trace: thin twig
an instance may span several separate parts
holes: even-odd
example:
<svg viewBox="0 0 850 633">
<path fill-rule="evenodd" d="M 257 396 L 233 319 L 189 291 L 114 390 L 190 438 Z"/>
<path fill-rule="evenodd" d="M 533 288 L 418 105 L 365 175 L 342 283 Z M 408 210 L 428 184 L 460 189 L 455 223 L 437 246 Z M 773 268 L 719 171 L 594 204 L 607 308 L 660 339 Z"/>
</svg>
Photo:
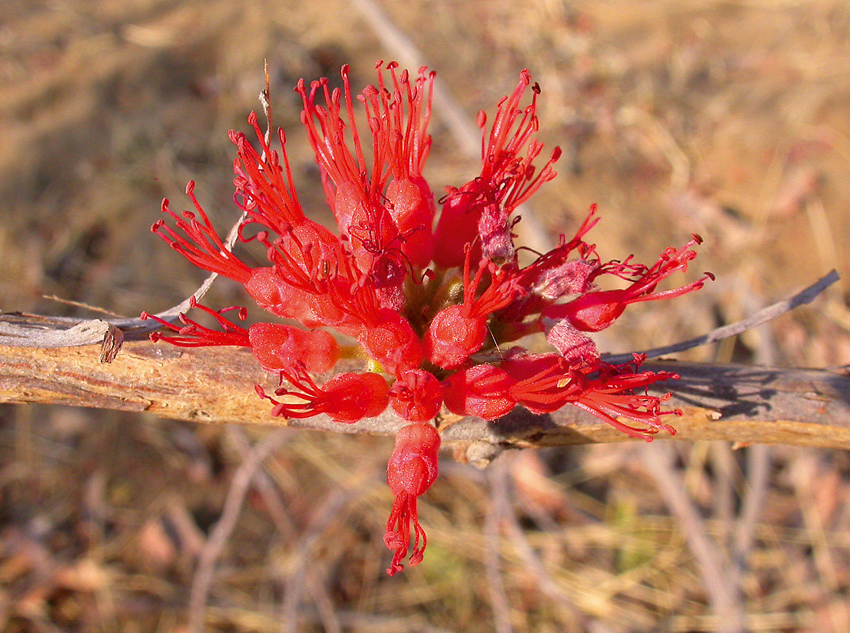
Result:
<svg viewBox="0 0 850 633">
<path fill-rule="evenodd" d="M 373 32 L 387 50 L 404 66 L 415 68 L 422 65 L 427 65 L 424 55 L 415 45 L 391 20 L 375 0 L 350 0 L 352 4 L 368 22 Z M 449 129 L 458 143 L 458 149 L 469 158 L 480 159 L 481 145 L 481 135 L 477 127 L 465 113 L 463 108 L 447 87 L 441 85 L 435 91 L 433 102 L 435 112 Z"/>
<path fill-rule="evenodd" d="M 83 319 L 62 317 L 46 318 L 40 322 L 28 322 L 24 320 L 17 323 L 1 318 L 8 315 L 0 314 L 0 345 L 43 348 L 54 347 L 68 347 L 101 344 L 104 348 L 101 354 L 101 362 L 111 362 L 117 354 L 125 340 L 141 340 L 161 326 L 155 319 L 127 318 Z M 190 309 L 193 300 L 199 302 L 208 291 L 219 274 L 213 272 L 204 280 L 196 291 L 179 304 L 154 315 L 159 319 L 172 323 L 178 321 L 180 313 L 185 313 Z M 272 115 L 267 62 L 264 62 L 265 88 L 258 96 L 267 122 L 265 139 L 268 146 L 272 130 Z M 244 210 L 229 231 L 223 245 L 231 251 L 239 235 L 239 228 L 248 216 Z M 56 328 L 59 323 L 65 327 Z"/>
<path fill-rule="evenodd" d="M 310 562 L 321 539 L 323 533 L 339 515 L 343 507 L 351 498 L 355 490 L 350 488 L 339 488 L 328 494 L 316 511 L 313 519 L 297 545 L 293 550 L 296 554 L 293 567 L 284 582 L 285 591 L 281 609 L 281 626 L 280 630 L 284 633 L 295 633 L 299 628 L 299 621 L 298 612 Z"/>
<path fill-rule="evenodd" d="M 498 505 L 494 488 L 494 483 L 497 478 L 503 477 L 503 472 L 506 468 L 507 460 L 503 459 L 496 462 L 489 470 L 488 477 L 490 484 L 490 500 L 484 521 L 486 575 L 490 596 L 490 605 L 494 614 L 495 629 L 496 633 L 511 633 L 513 630 L 510 619 L 510 605 L 504 585 L 504 580 L 500 563 L 500 537 L 499 528 L 501 511 L 505 510 L 504 505 Z"/>
<path fill-rule="evenodd" d="M 336 606 L 327 589 L 323 580 L 318 577 L 316 573 L 310 573 L 308 578 L 315 605 L 325 633 L 342 633 L 342 627 L 336 612 Z"/>
<path fill-rule="evenodd" d="M 838 565 L 828 543 L 824 521 L 817 503 L 814 482 L 817 467 L 816 457 L 812 452 L 799 456 L 793 463 L 791 469 L 791 478 L 802 516 L 812 547 L 812 556 L 819 581 L 818 585 L 831 596 L 840 592 L 844 583 L 839 567 L 843 568 L 843 564 Z M 828 607 L 827 611 L 833 631 L 850 631 L 850 617 L 845 604 L 836 601 Z"/>
<path fill-rule="evenodd" d="M 765 505 L 768 491 L 771 460 L 771 447 L 766 445 L 757 445 L 747 448 L 747 488 L 744 496 L 734 537 L 733 550 L 734 560 L 739 576 L 742 576 L 755 540 L 755 535 L 758 519 Z"/>
<path fill-rule="evenodd" d="M 735 479 L 736 463 L 729 442 L 711 442 L 708 447 L 708 456 L 714 476 L 714 513 L 722 526 L 722 536 L 718 539 L 723 548 L 725 556 L 730 553 L 730 544 L 735 522 Z"/>
<path fill-rule="evenodd" d="M 295 523 L 287 510 L 272 479 L 266 471 L 265 466 L 255 473 L 253 481 L 263 499 L 264 504 L 273 522 L 285 540 L 293 540 L 297 534 Z M 235 446 L 240 457 L 244 461 L 250 458 L 252 449 L 244 429 L 236 425 L 230 425 L 228 429 L 228 436 Z"/>
<path fill-rule="evenodd" d="M 264 135 L 265 145 L 270 147 L 271 143 L 271 136 L 273 129 L 273 123 L 271 102 L 270 81 L 268 66 L 268 60 L 264 58 L 264 86 L 259 95 L 259 100 L 265 116 L 267 124 L 266 130 Z M 268 158 L 265 154 L 265 149 L 261 155 L 261 160 L 264 161 Z"/>
<path fill-rule="evenodd" d="M 653 477 L 659 490 L 679 523 L 685 535 L 688 546 L 695 559 L 712 607 L 719 620 L 716 630 L 720 633 L 742 633 L 745 629 L 743 604 L 738 594 L 736 584 L 729 582 L 729 570 L 724 568 L 718 556 L 718 549 L 709 536 L 704 523 L 685 490 L 681 477 L 673 468 L 673 447 L 665 444 L 640 446 L 640 455 L 647 470 Z"/>
<path fill-rule="evenodd" d="M 525 567 L 530 570 L 532 576 L 540 591 L 550 599 L 556 606 L 565 611 L 568 618 L 574 621 L 578 619 L 578 614 L 574 606 L 574 599 L 555 582 L 529 543 L 511 507 L 509 493 L 508 468 L 502 468 L 494 473 L 490 478 L 492 500 L 499 520 L 505 527 L 513 545 L 518 555 L 523 561 Z"/>
<path fill-rule="evenodd" d="M 761 310 L 755 314 L 738 322 L 721 327 L 707 334 L 674 344 L 663 347 L 647 350 L 639 353 L 650 359 L 672 354 L 727 339 L 764 324 L 802 305 L 810 303 L 828 287 L 839 280 L 839 274 L 834 270 L 815 283 L 789 298 L 775 303 Z M 603 356 L 606 361 L 614 364 L 627 362 L 633 358 L 633 353 Z"/>
<path fill-rule="evenodd" d="M 109 362 L 115 357 L 125 338 L 140 340 L 161 326 L 156 321 L 132 318 L 84 319 L 65 317 L 47 317 L 17 313 L 2 313 L 0 317 L 0 345 L 35 348 L 55 348 L 105 344 L 114 341 L 102 355 L 103 362 Z M 217 277 L 217 273 L 211 273 L 191 296 L 179 304 L 154 315 L 168 322 L 176 322 L 180 314 L 189 311 L 193 299 L 200 301 Z M 230 230 L 225 243 L 231 249 L 238 234 L 241 218 Z"/>
<path fill-rule="evenodd" d="M 755 542 L 755 534 L 759 519 L 764 509 L 769 487 L 769 481 L 772 447 L 765 445 L 754 445 L 746 449 L 746 479 L 736 526 L 730 543 L 731 561 L 734 574 L 730 582 L 743 592 L 745 588 L 744 577 L 747 570 L 750 554 Z M 774 333 L 769 329 L 758 330 L 754 359 L 758 364 L 767 365 L 774 364 L 779 355 Z M 752 311 L 754 302 L 762 303 L 762 299 L 751 293 L 744 293 L 741 303 L 746 311 Z M 732 445 L 727 450 L 732 451 Z"/>
<path fill-rule="evenodd" d="M 294 542 L 297 538 L 297 529 L 284 504 L 273 481 L 267 472 L 265 464 L 262 469 L 255 473 L 254 482 L 263 500 L 265 506 L 276 527 L 280 532 L 285 542 Z M 341 628 L 335 611 L 333 602 L 324 583 L 315 575 L 310 575 L 309 579 L 310 589 L 318 614 L 327 633 L 341 633 Z M 251 448 L 243 428 L 234 425 L 228 428 L 230 438 L 234 443 L 243 460 L 250 458 Z"/>
<path fill-rule="evenodd" d="M 211 585 L 214 566 L 219 557 L 237 522 L 246 495 L 253 479 L 265 459 L 289 437 L 287 433 L 278 431 L 268 435 L 256 445 L 234 474 L 226 497 L 221 515 L 211 532 L 200 553 L 192 584 L 189 606 L 188 629 L 189 633 L 196 633 L 203 630 L 207 596 Z"/>
</svg>

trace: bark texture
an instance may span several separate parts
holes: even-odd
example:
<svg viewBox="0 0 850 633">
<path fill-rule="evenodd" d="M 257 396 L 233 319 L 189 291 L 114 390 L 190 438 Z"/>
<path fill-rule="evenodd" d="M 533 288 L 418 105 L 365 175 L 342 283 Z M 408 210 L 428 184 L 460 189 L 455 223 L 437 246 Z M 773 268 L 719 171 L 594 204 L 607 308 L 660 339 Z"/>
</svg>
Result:
<svg viewBox="0 0 850 633">
<path fill-rule="evenodd" d="M 259 384 L 272 391 L 277 385 L 277 377 L 263 372 L 247 350 L 230 348 L 183 349 L 149 342 L 127 342 L 111 363 L 101 362 L 102 350 L 97 345 L 46 349 L 0 346 L 0 403 L 42 403 L 148 412 L 158 416 L 198 422 L 256 424 L 350 433 L 394 434 L 405 423 L 389 410 L 381 416 L 349 425 L 336 423 L 321 415 L 301 421 L 270 417 L 270 403 L 258 399 L 253 386 Z M 644 364 L 645 369 L 675 371 L 682 379 L 663 383 L 659 387 L 674 394 L 668 405 L 684 410 L 682 418 L 670 420 L 678 431 L 675 440 L 725 440 L 741 443 L 772 443 L 850 449 L 850 378 L 845 372 L 732 365 L 711 365 L 665 361 Z M 485 463 L 501 449 L 615 442 L 632 440 L 595 417 L 570 406 L 550 415 L 536 416 L 519 407 L 496 423 L 445 413 L 438 422 L 444 441 L 455 443 L 468 460 Z M 339 366 L 338 371 L 363 369 L 359 363 Z"/>
</svg>

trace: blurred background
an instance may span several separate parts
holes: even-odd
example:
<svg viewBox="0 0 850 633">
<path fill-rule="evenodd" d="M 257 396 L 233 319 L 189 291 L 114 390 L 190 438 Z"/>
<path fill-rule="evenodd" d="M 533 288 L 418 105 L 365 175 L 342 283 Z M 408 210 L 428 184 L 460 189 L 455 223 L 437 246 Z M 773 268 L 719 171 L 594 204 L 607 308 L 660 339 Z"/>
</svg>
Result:
<svg viewBox="0 0 850 633">
<path fill-rule="evenodd" d="M 299 122 L 298 78 L 328 77 L 338 86 L 340 65 L 349 63 L 355 90 L 375 81 L 375 61 L 412 58 L 438 71 L 438 89 L 452 95 L 470 123 L 481 108 L 491 115 L 526 67 L 540 85 L 540 140 L 563 148 L 558 177 L 535 197 L 531 213 L 549 239 L 575 230 L 591 203 L 599 203 L 602 221 L 590 237 L 603 257 L 653 262 L 658 253 L 699 233 L 706 241 L 686 281 L 709 269 L 719 280 L 695 295 L 631 310 L 600 343 L 606 351 L 621 352 L 672 343 L 732 322 L 813 282 L 833 268 L 850 280 L 845 244 L 850 218 L 850 5 L 840 0 L 584 1 L 330 0 L 315 4 L 290 0 L 27 0 L 0 4 L 0 310 L 92 316 L 79 302 L 125 317 L 165 309 L 188 297 L 204 277 L 148 232 L 164 196 L 186 209 L 185 182 L 194 178 L 200 200 L 223 232 L 235 221 L 228 129 L 243 129 L 263 84 L 263 59 L 268 59 L 275 124 L 285 127 L 300 199 L 310 215 L 328 221 L 319 176 Z M 486 472 L 458 463 L 444 450 L 440 479 L 419 504 L 430 542 L 424 563 L 390 580 L 384 572 L 391 557 L 381 542 L 392 498 L 384 480 L 392 439 L 194 425 L 123 413 L 36 406 L 1 406 L 0 411 L 0 629 L 7 631 L 477 631 L 850 631 L 850 511 L 850 458 L 841 451 L 662 442 L 504 454 Z M 850 319 L 843 280 L 814 304 L 726 344 L 682 355 L 690 360 L 826 367 L 850 364 Z M 425 174 L 437 194 L 476 175 L 479 164 L 442 110 L 432 118 L 433 148 Z M 219 280 L 205 302 L 216 307 L 246 303 L 240 287 Z"/>
</svg>

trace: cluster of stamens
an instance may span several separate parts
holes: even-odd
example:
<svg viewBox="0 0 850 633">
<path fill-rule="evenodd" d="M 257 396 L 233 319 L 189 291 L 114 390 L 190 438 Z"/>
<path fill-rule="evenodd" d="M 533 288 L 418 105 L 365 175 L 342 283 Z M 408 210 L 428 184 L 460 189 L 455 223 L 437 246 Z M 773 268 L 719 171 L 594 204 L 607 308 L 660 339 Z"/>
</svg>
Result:
<svg viewBox="0 0 850 633">
<path fill-rule="evenodd" d="M 242 132 L 229 133 L 237 151 L 234 201 L 245 216 L 237 229 L 240 242 L 259 242 L 270 265 L 252 269 L 230 251 L 213 228 L 189 184 L 186 190 L 196 210 L 176 214 L 165 199 L 161 208 L 174 222 L 157 221 L 152 230 L 196 266 L 240 282 L 260 308 L 301 325 L 261 322 L 244 329 L 223 316 L 236 307 L 216 311 L 193 302 L 193 307 L 211 315 L 218 329 L 209 328 L 181 314 L 179 326 L 154 317 L 174 334 L 155 333 L 151 338 L 182 346 L 231 345 L 249 347 L 262 368 L 279 376 L 280 386 L 271 396 L 257 385 L 258 395 L 272 403 L 271 415 L 297 419 L 323 414 L 342 424 L 381 414 L 388 406 L 409 423 L 399 432 L 388 468 L 388 480 L 395 497 L 384 540 L 394 554 L 388 573 L 400 572 L 414 536 L 410 565 L 420 562 L 428 540 L 418 520 L 417 500 L 435 481 L 440 437 L 434 422 L 442 409 L 495 421 L 518 405 L 540 414 L 571 405 L 584 409 L 630 435 L 649 440 L 659 431 L 676 432 L 663 419 L 679 412 L 661 409 L 665 397 L 647 395 L 646 387 L 675 375 L 639 370 L 642 359 L 618 366 L 604 362 L 589 334 L 607 328 L 633 303 L 679 296 L 702 287 L 710 275 L 677 289 L 656 292 L 656 285 L 675 271 L 684 271 L 695 255 L 696 236 L 681 249 L 666 249 L 650 268 L 627 260 L 603 262 L 584 237 L 598 221 L 594 207 L 574 236 L 525 265 L 521 264 L 512 231 L 519 218 L 515 210 L 555 175 L 558 147 L 540 170 L 533 164 L 544 148 L 536 138 L 538 87 L 523 70 L 517 88 L 500 102 L 492 126 L 481 113 L 482 158 L 480 175 L 459 187 L 449 187 L 438 212 L 434 194 L 422 174 L 432 141 L 427 132 L 435 74 L 422 67 L 415 78 L 389 63 L 390 85 L 379 62 L 377 87 L 369 86 L 357 97 L 364 107 L 372 144 L 368 159 L 358 132 L 348 67 L 342 68 L 343 90 L 330 90 L 326 79 L 296 86 L 303 103 L 302 119 L 322 175 L 325 196 L 336 217 L 338 234 L 307 218 L 298 200 L 282 129 L 277 134 L 281 150 L 269 146 L 253 113 L 248 119 L 261 150 L 257 151 Z M 355 342 L 365 363 L 362 373 L 339 373 L 317 384 L 312 375 L 331 373 L 347 343 Z M 543 333 L 553 351 L 533 354 L 516 343 L 523 336 Z M 619 280 L 620 289 L 601 289 L 598 282 L 604 275 Z M 531 86 L 531 104 L 519 106 Z"/>
</svg>

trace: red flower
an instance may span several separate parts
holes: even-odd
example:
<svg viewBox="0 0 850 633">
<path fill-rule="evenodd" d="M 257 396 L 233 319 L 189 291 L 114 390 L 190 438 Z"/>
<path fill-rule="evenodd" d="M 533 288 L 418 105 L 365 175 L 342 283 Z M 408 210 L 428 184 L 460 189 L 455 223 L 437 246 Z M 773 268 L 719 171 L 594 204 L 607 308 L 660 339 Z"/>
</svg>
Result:
<svg viewBox="0 0 850 633">
<path fill-rule="evenodd" d="M 427 424 L 412 424 L 401 429 L 396 437 L 395 447 L 388 464 L 388 483 L 396 498 L 388 520 L 384 541 L 387 548 L 395 551 L 390 568 L 386 571 L 391 576 L 405 568 L 401 563 L 409 551 L 411 527 L 414 532 L 414 542 L 409 561 L 412 567 L 422 561 L 427 542 L 427 537 L 418 520 L 417 505 L 417 498 L 426 492 L 436 479 L 438 472 L 438 463 L 437 454 L 441 443 L 440 437 L 435 428 Z"/>
<path fill-rule="evenodd" d="M 259 243 L 268 264 L 252 268 L 231 252 L 216 232 L 194 195 L 194 182 L 185 188 L 195 210 L 175 214 L 166 199 L 161 206 L 172 222 L 156 221 L 152 230 L 196 266 L 240 282 L 259 307 L 272 314 L 297 321 L 297 325 L 258 323 L 245 328 L 225 318 L 234 309 L 240 321 L 246 318 L 245 308 L 212 309 L 191 303 L 213 320 L 213 328 L 180 314 L 178 325 L 150 316 L 172 332 L 151 337 L 185 347 L 228 345 L 249 347 L 262 368 L 278 374 L 281 386 L 270 396 L 258 385 L 257 394 L 272 404 L 271 415 L 292 418 L 326 415 L 343 424 L 378 415 L 389 406 L 410 424 L 399 431 L 387 476 L 395 497 L 384 541 L 394 553 L 389 575 L 401 570 L 412 543 L 411 566 L 421 561 L 427 540 L 417 516 L 417 500 L 436 479 L 440 435 L 432 425 L 442 406 L 457 414 L 479 416 L 494 423 L 518 405 L 540 414 L 568 405 L 578 406 L 631 436 L 650 440 L 658 431 L 675 432 L 663 419 L 679 413 L 661 408 L 667 397 L 649 396 L 646 387 L 677 376 L 639 370 L 642 358 L 621 366 L 604 363 L 590 334 L 611 326 L 632 303 L 671 298 L 702 288 L 710 274 L 674 290 L 658 290 L 658 284 L 675 271 L 684 271 L 696 255 L 697 236 L 682 248 L 665 250 L 650 268 L 632 259 L 603 261 L 585 237 L 598 222 L 595 205 L 573 236 L 524 267 L 519 264 L 513 231 L 517 208 L 553 177 L 561 149 L 555 148 L 543 166 L 535 165 L 544 150 L 536 136 L 539 88 L 523 70 L 515 90 L 499 102 L 492 126 L 481 112 L 482 156 L 480 174 L 465 184 L 449 188 L 439 211 L 423 171 L 432 144 L 428 131 L 435 74 L 422 67 L 414 78 L 393 63 L 377 65 L 377 84 L 354 96 L 347 66 L 342 68 L 342 89 L 330 90 L 327 78 L 295 86 L 304 106 L 301 117 L 320 170 L 325 196 L 337 222 L 336 232 L 307 218 L 297 196 L 282 129 L 275 136 L 279 150 L 266 141 L 254 113 L 247 118 L 258 147 L 242 132 L 229 133 L 236 148 L 234 202 L 244 216 L 237 229 L 240 243 Z M 318 385 L 311 375 L 332 371 L 341 354 L 337 337 L 353 338 L 369 361 L 362 372 L 340 373 Z M 554 351 L 537 355 L 508 344 L 533 334 L 544 334 Z M 605 275 L 616 277 L 625 288 L 601 291 L 596 282 Z M 366 111 L 365 135 L 358 130 L 355 104 Z M 531 103 L 520 105 L 531 86 Z"/>
<path fill-rule="evenodd" d="M 487 330 L 487 318 L 493 313 L 508 306 L 521 291 L 507 270 L 497 268 L 487 259 L 482 260 L 474 278 L 470 275 L 470 258 L 471 248 L 467 248 L 467 252 L 463 271 L 463 303 L 446 307 L 435 315 L 424 338 L 425 353 L 431 362 L 445 369 L 452 369 L 464 364 L 469 357 L 480 349 L 485 342 Z M 490 272 L 490 284 L 476 299 L 476 295 L 484 274 Z"/>
<path fill-rule="evenodd" d="M 439 412 L 443 399 L 442 387 L 437 379 L 429 372 L 419 369 L 415 369 L 406 372 L 400 378 L 396 380 L 390 392 L 390 404 L 395 412 L 404 419 L 414 422 L 426 422 L 434 419 Z"/>
<path fill-rule="evenodd" d="M 669 394 L 663 397 L 635 394 L 634 389 L 644 389 L 654 383 L 672 378 L 677 379 L 678 375 L 665 372 L 636 372 L 644 359 L 636 355 L 632 363 L 621 365 L 612 365 L 599 361 L 592 364 L 574 363 L 557 354 L 529 354 L 521 353 L 501 363 L 500 367 L 513 380 L 508 392 L 519 403 L 535 413 L 553 412 L 569 403 L 588 411 L 629 435 L 649 441 L 661 429 L 675 435 L 675 429 L 661 421 L 661 415 L 682 415 L 680 410 L 661 411 L 661 403 L 669 398 Z M 620 421 L 621 416 L 643 425 L 638 427 L 628 425 Z"/>
<path fill-rule="evenodd" d="M 339 345 L 331 334 L 324 330 L 305 331 L 290 325 L 266 323 L 258 323 L 251 326 L 248 331 L 249 342 L 255 357 L 263 368 L 269 371 L 293 370 L 302 365 L 307 372 L 322 373 L 332 370 L 340 356 Z"/>
<path fill-rule="evenodd" d="M 510 376 L 504 370 L 489 364 L 471 365 L 455 372 L 444 381 L 444 401 L 449 411 L 462 415 L 472 415 L 488 420 L 494 420 L 509 413 L 518 402 L 510 393 L 513 383 Z"/>
<path fill-rule="evenodd" d="M 696 253 L 688 248 L 702 243 L 702 238 L 693 234 L 692 240 L 681 249 L 668 248 L 659 256 L 659 260 L 650 268 L 625 262 L 612 262 L 599 268 L 594 275 L 610 274 L 632 280 L 630 286 L 621 290 L 585 292 L 569 303 L 553 306 L 544 312 L 545 316 L 552 318 L 566 318 L 577 330 L 595 332 L 609 327 L 624 311 L 629 304 L 646 301 L 672 298 L 702 288 L 706 281 L 715 278 L 708 272 L 704 277 L 683 287 L 658 293 L 655 290 L 659 282 L 677 270 L 686 270 L 688 262 L 696 257 Z"/>
<path fill-rule="evenodd" d="M 440 247 L 435 254 L 435 262 L 438 266 L 448 268 L 460 266 L 464 260 L 465 247 L 474 243 L 476 258 L 483 248 L 484 256 L 500 261 L 510 260 L 514 255 L 510 231 L 512 224 L 509 217 L 516 208 L 530 197 L 546 182 L 556 177 L 552 165 L 561 155 L 560 149 L 556 148 L 544 168 L 534 177 L 535 169 L 532 163 L 542 151 L 543 145 L 532 137 L 537 130 L 536 102 L 540 89 L 537 83 L 533 85 L 532 103 L 521 110 L 519 105 L 531 79 L 530 73 L 523 69 L 515 91 L 499 103 L 496 117 L 488 135 L 486 125 L 487 118 L 484 112 L 479 113 L 478 124 L 482 131 L 482 170 L 480 175 L 458 189 L 450 189 L 437 226 L 435 238 Z M 482 242 L 475 243 L 478 236 Z"/>
<path fill-rule="evenodd" d="M 385 379 L 378 373 L 339 373 L 319 388 L 302 367 L 297 367 L 291 372 L 281 369 L 279 374 L 298 389 L 293 390 L 282 387 L 275 391 L 275 395 L 304 400 L 297 403 L 281 402 L 265 394 L 264 390 L 257 384 L 256 389 L 259 396 L 273 403 L 272 415 L 278 417 L 303 418 L 326 414 L 336 422 L 353 423 L 363 418 L 377 416 L 387 407 L 389 387 Z"/>
</svg>

